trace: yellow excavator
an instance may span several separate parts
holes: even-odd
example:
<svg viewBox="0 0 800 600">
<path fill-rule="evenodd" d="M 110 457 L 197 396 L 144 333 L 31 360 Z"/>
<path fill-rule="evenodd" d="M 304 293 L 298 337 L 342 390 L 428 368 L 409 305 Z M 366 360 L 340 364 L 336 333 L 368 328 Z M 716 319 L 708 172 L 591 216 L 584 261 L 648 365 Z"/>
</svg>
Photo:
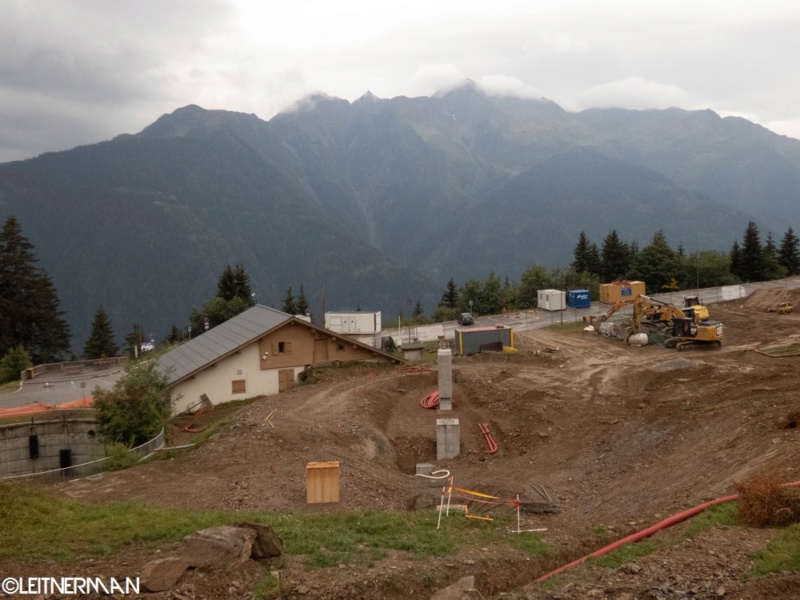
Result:
<svg viewBox="0 0 800 600">
<path fill-rule="evenodd" d="M 591 320 L 596 332 L 600 332 L 599 324 L 607 320 L 623 308 L 632 307 L 633 316 L 624 339 L 629 342 L 631 335 L 655 333 L 663 335 L 665 339 L 664 345 L 669 348 L 677 348 L 680 352 L 695 347 L 720 347 L 723 334 L 723 324 L 710 319 L 708 308 L 701 304 L 695 304 L 682 308 L 641 294 L 632 300 L 620 300 L 605 313 Z"/>
</svg>

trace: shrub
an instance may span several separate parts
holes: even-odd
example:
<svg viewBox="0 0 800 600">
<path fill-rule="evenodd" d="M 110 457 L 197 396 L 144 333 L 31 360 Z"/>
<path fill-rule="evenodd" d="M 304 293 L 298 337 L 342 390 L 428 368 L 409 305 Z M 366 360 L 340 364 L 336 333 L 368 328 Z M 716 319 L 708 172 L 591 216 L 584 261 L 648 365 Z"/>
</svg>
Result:
<svg viewBox="0 0 800 600">
<path fill-rule="evenodd" d="M 173 402 L 168 384 L 168 374 L 159 369 L 155 360 L 144 363 L 135 363 L 126 367 L 126 373 L 115 384 L 111 391 L 95 389 L 94 394 L 99 423 L 102 427 L 106 440 L 133 446 L 137 446 L 155 437 L 168 424 L 171 414 Z"/>
<path fill-rule="evenodd" d="M 14 348 L 10 349 L 6 355 L 0 360 L 0 384 L 12 381 L 20 381 L 20 372 L 33 366 L 30 356 L 26 350 L 21 345 Z"/>
<path fill-rule="evenodd" d="M 736 489 L 739 493 L 739 515 L 746 524 L 756 527 L 764 527 L 783 526 L 800 522 L 800 490 L 781 486 L 779 478 L 772 474 L 758 476 L 744 483 L 738 485 Z"/>
</svg>

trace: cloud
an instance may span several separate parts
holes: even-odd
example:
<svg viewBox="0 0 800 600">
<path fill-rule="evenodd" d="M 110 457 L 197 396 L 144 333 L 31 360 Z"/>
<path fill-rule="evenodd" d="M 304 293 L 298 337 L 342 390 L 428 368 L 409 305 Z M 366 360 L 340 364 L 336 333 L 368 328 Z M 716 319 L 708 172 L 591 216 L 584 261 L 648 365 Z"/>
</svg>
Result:
<svg viewBox="0 0 800 600">
<path fill-rule="evenodd" d="M 612 107 L 632 109 L 660 109 L 672 107 L 690 108 L 690 101 L 689 94 L 678 86 L 651 81 L 638 77 L 627 77 L 623 79 L 605 83 L 577 93 L 574 100 L 576 109 L 593 108 L 608 108 Z"/>
<path fill-rule="evenodd" d="M 496 96 L 507 96 L 531 99 L 540 99 L 544 97 L 539 91 L 527 85 L 518 79 L 507 75 L 491 75 L 479 78 L 476 83 L 483 90 L 489 95 Z"/>
<path fill-rule="evenodd" d="M 467 78 L 454 64 L 429 64 L 421 67 L 414 73 L 409 82 L 409 88 L 414 91 L 414 95 L 429 96 L 439 92 L 446 92 L 452 89 L 463 85 Z"/>
</svg>

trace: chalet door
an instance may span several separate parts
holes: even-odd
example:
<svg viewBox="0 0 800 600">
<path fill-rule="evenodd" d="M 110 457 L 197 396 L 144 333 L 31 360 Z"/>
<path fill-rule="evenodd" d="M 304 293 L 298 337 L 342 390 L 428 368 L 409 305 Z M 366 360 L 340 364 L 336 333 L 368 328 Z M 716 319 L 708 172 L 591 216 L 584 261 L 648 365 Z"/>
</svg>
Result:
<svg viewBox="0 0 800 600">
<path fill-rule="evenodd" d="M 294 369 L 284 369 L 278 371 L 279 381 L 279 393 L 287 390 L 294 386 L 295 382 L 294 373 Z"/>
<path fill-rule="evenodd" d="M 328 339 L 314 339 L 314 353 L 313 360 L 314 364 L 328 360 Z"/>
</svg>

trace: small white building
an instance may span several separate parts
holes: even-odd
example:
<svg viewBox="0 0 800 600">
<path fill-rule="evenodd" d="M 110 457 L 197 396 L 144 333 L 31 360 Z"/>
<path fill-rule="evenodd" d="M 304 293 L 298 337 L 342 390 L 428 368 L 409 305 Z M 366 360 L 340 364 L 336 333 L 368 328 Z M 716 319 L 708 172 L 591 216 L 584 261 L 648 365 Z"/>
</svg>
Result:
<svg viewBox="0 0 800 600">
<path fill-rule="evenodd" d="M 566 294 L 564 291 L 552 289 L 545 289 L 543 290 L 538 290 L 537 297 L 537 306 L 541 309 L 551 311 L 557 311 L 566 309 Z"/>
<path fill-rule="evenodd" d="M 348 335 L 374 335 L 380 333 L 382 329 L 381 312 L 331 312 L 325 312 L 325 329 L 338 333 Z"/>
</svg>

